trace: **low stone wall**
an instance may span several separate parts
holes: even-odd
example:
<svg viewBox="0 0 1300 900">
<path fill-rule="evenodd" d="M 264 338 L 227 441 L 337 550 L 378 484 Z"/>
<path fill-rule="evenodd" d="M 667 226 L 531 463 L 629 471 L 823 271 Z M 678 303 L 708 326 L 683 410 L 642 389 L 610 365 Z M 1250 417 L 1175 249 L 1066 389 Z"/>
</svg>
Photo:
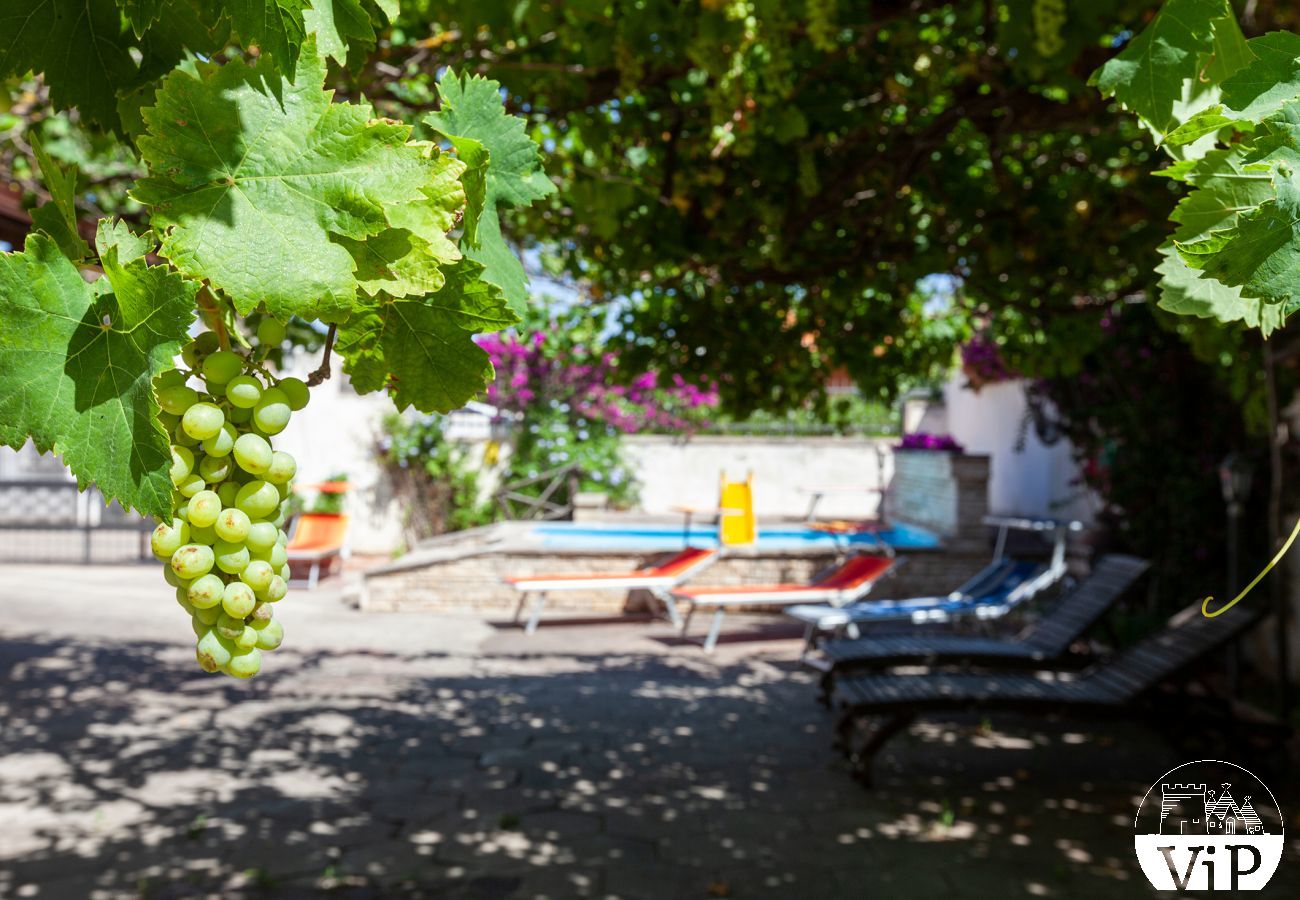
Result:
<svg viewBox="0 0 1300 900">
<path fill-rule="evenodd" d="M 502 576 L 552 572 L 588 573 L 629 570 L 648 563 L 661 554 L 567 552 L 505 547 L 476 553 L 450 554 L 444 559 L 406 566 L 399 563 L 366 573 L 361 600 L 362 609 L 378 611 L 411 610 L 512 612 L 519 601 L 517 591 L 501 583 Z M 988 562 L 988 549 L 977 552 L 926 551 L 907 554 L 895 571 L 875 589 L 876 597 L 905 597 L 947 593 Z M 736 551 L 714 563 L 694 580 L 701 584 L 748 584 L 805 582 L 836 561 L 833 553 L 750 552 Z M 630 596 L 613 591 L 558 591 L 548 598 L 547 610 L 575 610 L 614 613 L 645 610 L 647 599 L 640 591 Z"/>
</svg>

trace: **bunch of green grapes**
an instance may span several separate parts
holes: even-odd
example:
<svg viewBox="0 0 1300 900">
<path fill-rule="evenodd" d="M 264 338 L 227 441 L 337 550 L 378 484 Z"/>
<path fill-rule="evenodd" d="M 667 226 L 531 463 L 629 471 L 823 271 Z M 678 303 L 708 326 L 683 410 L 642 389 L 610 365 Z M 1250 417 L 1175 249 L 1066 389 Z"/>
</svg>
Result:
<svg viewBox="0 0 1300 900">
<path fill-rule="evenodd" d="M 261 651 L 277 649 L 283 638 L 283 628 L 273 615 L 273 605 L 285 597 L 290 573 L 287 560 L 284 507 L 297 466 L 292 456 L 272 448 L 271 438 L 287 426 L 291 413 L 307 406 L 308 386 L 298 378 L 275 379 L 260 362 L 262 353 L 244 354 L 220 347 L 217 334 L 205 331 L 181 352 L 187 366 L 162 374 L 156 383 L 162 425 L 172 436 L 174 517 L 158 525 L 151 537 L 152 551 L 164 564 L 164 577 L 175 589 L 179 605 L 190 615 L 197 639 L 196 658 L 202 669 L 248 679 L 261 669 Z M 277 346 L 284 338 L 284 327 L 269 317 L 256 330 L 261 347 Z"/>
</svg>

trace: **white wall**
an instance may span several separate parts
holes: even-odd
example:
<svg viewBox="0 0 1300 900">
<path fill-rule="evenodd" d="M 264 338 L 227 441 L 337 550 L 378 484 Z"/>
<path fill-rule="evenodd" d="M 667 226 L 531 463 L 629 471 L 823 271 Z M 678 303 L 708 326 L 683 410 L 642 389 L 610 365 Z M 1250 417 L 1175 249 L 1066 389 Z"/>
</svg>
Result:
<svg viewBox="0 0 1300 900">
<path fill-rule="evenodd" d="M 968 452 L 987 454 L 991 456 L 990 512 L 1080 519 L 1086 522 L 1092 522 L 1095 499 L 1079 484 L 1071 484 L 1080 474 L 1067 439 L 1050 446 L 1043 444 L 1030 427 L 1023 452 L 1017 452 L 1015 446 L 1026 407 L 1021 381 L 1011 381 L 986 386 L 977 392 L 964 387 L 964 379 L 959 374 L 943 389 L 947 430 Z"/>
<path fill-rule="evenodd" d="M 823 518 L 862 518 L 874 515 L 880 496 L 859 488 L 882 488 L 892 473 L 892 459 L 887 449 L 895 440 L 846 437 L 780 437 L 696 436 L 687 438 L 653 435 L 637 435 L 626 438 L 626 455 L 641 485 L 640 506 L 647 513 L 666 514 L 679 505 L 712 506 L 717 504 L 720 473 L 725 469 L 732 478 L 742 478 L 752 469 L 755 476 L 755 510 L 758 517 L 803 516 L 812 497 L 804 488 L 830 485 L 840 490 L 824 497 L 816 513 Z M 884 449 L 882 470 L 878 449 Z"/>
</svg>

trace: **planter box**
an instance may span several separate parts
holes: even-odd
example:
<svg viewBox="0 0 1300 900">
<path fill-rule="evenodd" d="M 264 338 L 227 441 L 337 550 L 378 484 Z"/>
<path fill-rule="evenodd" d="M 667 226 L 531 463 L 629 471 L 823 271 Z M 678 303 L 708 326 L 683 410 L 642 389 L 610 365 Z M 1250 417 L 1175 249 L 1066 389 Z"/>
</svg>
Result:
<svg viewBox="0 0 1300 900">
<path fill-rule="evenodd" d="M 886 500 L 889 519 L 928 528 L 948 541 L 985 541 L 987 532 L 982 520 L 988 513 L 988 490 L 990 459 L 988 455 L 971 455 L 948 451 L 913 449 L 894 449 L 894 474 Z"/>
</svg>

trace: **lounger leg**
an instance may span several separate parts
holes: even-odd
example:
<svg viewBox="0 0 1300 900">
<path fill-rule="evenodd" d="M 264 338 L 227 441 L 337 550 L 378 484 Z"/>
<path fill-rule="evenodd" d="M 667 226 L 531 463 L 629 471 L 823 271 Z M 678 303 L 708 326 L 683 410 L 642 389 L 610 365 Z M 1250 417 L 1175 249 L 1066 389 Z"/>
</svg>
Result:
<svg viewBox="0 0 1300 900">
<path fill-rule="evenodd" d="M 712 653 L 716 645 L 725 613 L 725 607 L 718 607 L 715 612 L 710 627 L 709 631 L 704 642 L 703 646 L 705 653 Z"/>
<path fill-rule="evenodd" d="M 545 604 L 546 596 L 546 592 L 537 592 L 534 597 L 530 614 L 528 621 L 525 627 L 525 633 L 531 635 L 536 631 L 542 610 Z"/>
<path fill-rule="evenodd" d="M 667 591 L 652 591 L 653 596 L 662 603 L 666 614 L 672 625 L 676 628 L 680 628 L 682 625 L 681 617 L 677 608 L 675 601 Z"/>
<path fill-rule="evenodd" d="M 521 591 L 519 595 L 519 600 L 515 610 L 512 622 L 518 623 L 522 614 L 530 592 L 526 591 Z"/>
<path fill-rule="evenodd" d="M 848 638 L 856 640 L 862 635 L 858 625 L 851 621 L 846 627 L 845 632 Z"/>
<path fill-rule="evenodd" d="M 910 725 L 914 718 L 911 714 L 899 714 L 887 718 L 877 726 L 861 744 L 855 748 L 850 748 L 849 759 L 855 769 L 855 777 L 865 786 L 870 787 L 872 783 L 872 769 L 875 755 L 887 741 Z"/>
<path fill-rule="evenodd" d="M 693 602 L 688 606 L 686 614 L 682 619 L 680 627 L 680 631 L 682 638 L 686 637 L 689 629 L 690 623 L 696 608 Z"/>
<path fill-rule="evenodd" d="M 313 561 L 309 573 L 308 590 L 313 589 L 316 587 L 319 577 L 320 564 L 319 561 Z"/>
</svg>

